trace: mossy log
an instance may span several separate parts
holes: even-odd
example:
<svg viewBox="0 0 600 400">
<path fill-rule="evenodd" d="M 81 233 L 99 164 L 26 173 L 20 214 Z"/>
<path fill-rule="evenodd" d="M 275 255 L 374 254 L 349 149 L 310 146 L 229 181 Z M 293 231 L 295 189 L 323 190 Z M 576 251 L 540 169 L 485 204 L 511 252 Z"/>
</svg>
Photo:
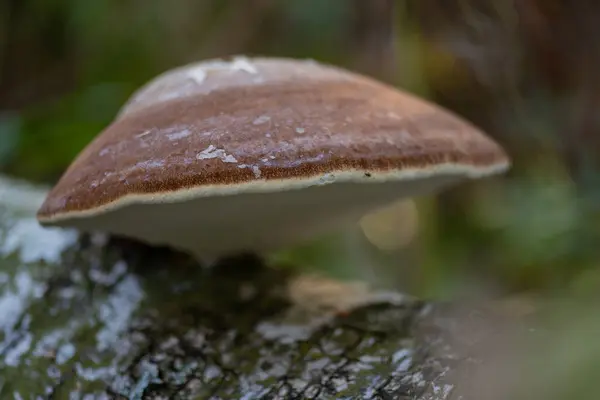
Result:
<svg viewBox="0 0 600 400">
<path fill-rule="evenodd" d="M 0 182 L 0 399 L 415 399 L 446 400 L 463 398 L 452 376 L 453 369 L 472 361 L 458 355 L 446 339 L 447 333 L 432 312 L 435 307 L 395 293 L 383 293 L 355 284 L 305 276 L 295 270 L 270 268 L 251 256 L 227 260 L 210 269 L 202 268 L 185 255 L 126 241 L 62 230 L 40 228 L 33 216 L 46 190 L 4 178 Z"/>
</svg>

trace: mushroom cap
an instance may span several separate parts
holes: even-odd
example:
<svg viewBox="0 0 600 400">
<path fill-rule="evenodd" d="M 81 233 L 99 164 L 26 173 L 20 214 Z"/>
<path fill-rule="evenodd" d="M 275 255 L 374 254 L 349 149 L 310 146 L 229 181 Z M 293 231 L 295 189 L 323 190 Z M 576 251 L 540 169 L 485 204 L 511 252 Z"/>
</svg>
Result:
<svg viewBox="0 0 600 400">
<path fill-rule="evenodd" d="M 135 238 L 151 244 L 172 246 L 202 257 L 216 257 L 236 251 L 264 251 L 280 248 L 335 229 L 349 222 L 356 223 L 366 212 L 402 198 L 431 194 L 455 182 L 504 172 L 511 163 L 502 148 L 473 125 L 441 107 L 363 75 L 310 60 L 237 56 L 230 60 L 208 60 L 173 69 L 156 77 L 133 94 L 114 120 L 76 158 L 50 192 L 37 214 L 41 225 L 73 227 L 83 231 L 101 231 Z"/>
</svg>

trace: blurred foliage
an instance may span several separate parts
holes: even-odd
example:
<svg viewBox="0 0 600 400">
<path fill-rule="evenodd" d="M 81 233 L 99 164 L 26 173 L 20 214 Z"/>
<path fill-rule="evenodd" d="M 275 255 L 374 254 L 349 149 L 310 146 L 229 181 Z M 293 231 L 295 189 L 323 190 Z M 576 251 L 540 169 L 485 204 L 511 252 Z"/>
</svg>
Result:
<svg viewBox="0 0 600 400">
<path fill-rule="evenodd" d="M 54 182 L 77 154 L 108 123 L 134 89 L 162 71 L 195 60 L 241 53 L 313 58 L 363 72 L 433 100 L 475 122 L 509 150 L 515 166 L 506 176 L 465 184 L 434 197 L 418 200 L 419 224 L 417 238 L 401 250 L 378 252 L 368 246 L 363 259 L 346 251 L 360 241 L 355 232 L 328 241 L 328 252 L 317 242 L 280 255 L 280 261 L 302 261 L 312 265 L 327 264 L 339 276 L 358 263 L 388 265 L 380 281 L 401 285 L 411 273 L 412 289 L 424 295 L 443 296 L 472 290 L 489 293 L 549 289 L 578 298 L 585 303 L 596 297 L 600 283 L 598 211 L 600 120 L 597 116 L 600 93 L 600 3 L 589 0 L 570 2 L 563 0 L 245 0 L 181 0 L 177 2 L 150 0 L 75 1 L 1 0 L 0 5 L 0 171 L 36 181 Z M 585 325 L 586 316 L 576 320 Z"/>
</svg>

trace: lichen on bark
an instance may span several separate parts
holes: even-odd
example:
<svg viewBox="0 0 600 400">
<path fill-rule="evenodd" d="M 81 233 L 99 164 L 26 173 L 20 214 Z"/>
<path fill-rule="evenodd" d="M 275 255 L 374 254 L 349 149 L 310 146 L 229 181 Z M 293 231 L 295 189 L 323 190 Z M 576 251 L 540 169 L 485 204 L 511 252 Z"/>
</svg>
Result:
<svg viewBox="0 0 600 400">
<path fill-rule="evenodd" d="M 352 300 L 337 307 L 322 308 L 312 292 L 304 305 L 300 295 L 290 296 L 290 291 L 304 276 L 295 270 L 266 267 L 253 256 L 224 260 L 212 269 L 199 268 L 188 256 L 123 240 L 39 227 L 34 218 L 35 208 L 43 196 L 44 190 L 3 179 L 0 186 L 0 398 L 24 399 L 419 399 L 442 400 L 452 398 L 455 387 L 446 374 L 460 360 L 444 342 L 443 334 L 427 332 L 419 328 L 432 307 L 396 293 L 385 293 L 324 279 L 323 291 L 332 286 Z"/>
</svg>

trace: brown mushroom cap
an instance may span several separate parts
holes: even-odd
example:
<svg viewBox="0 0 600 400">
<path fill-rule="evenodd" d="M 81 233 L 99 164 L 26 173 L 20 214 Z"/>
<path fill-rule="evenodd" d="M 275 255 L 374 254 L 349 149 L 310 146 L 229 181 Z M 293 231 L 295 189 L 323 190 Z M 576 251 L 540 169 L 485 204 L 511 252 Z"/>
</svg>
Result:
<svg viewBox="0 0 600 400">
<path fill-rule="evenodd" d="M 133 237 L 154 244 L 168 245 L 200 255 L 215 256 L 237 251 L 275 249 L 333 229 L 395 199 L 433 193 L 452 183 L 506 171 L 510 162 L 502 148 L 472 125 L 444 109 L 365 76 L 315 62 L 278 58 L 235 58 L 229 61 L 210 60 L 177 68 L 160 75 L 133 94 L 114 121 L 83 150 L 48 195 L 37 216 L 42 225 L 74 227 L 84 231 L 101 231 Z"/>
</svg>

